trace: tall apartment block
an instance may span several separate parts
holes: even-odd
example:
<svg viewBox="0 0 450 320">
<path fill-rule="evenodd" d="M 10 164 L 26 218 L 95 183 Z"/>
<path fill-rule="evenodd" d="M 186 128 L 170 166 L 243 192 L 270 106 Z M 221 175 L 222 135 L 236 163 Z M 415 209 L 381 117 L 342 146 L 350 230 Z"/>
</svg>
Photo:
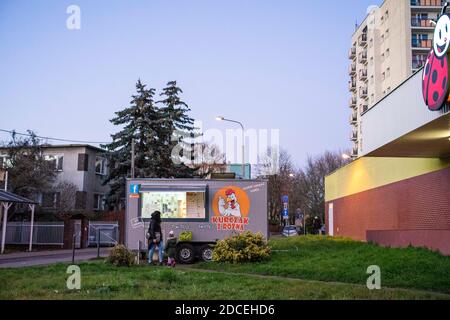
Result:
<svg viewBox="0 0 450 320">
<path fill-rule="evenodd" d="M 352 128 L 350 139 L 354 144 L 352 150 L 352 157 L 356 158 L 363 152 L 364 142 L 361 136 L 364 125 L 361 121 L 361 114 L 365 113 L 374 105 L 423 66 L 426 60 L 427 55 L 432 45 L 434 27 L 430 20 L 436 20 L 445 2 L 444 0 L 385 0 L 380 7 L 372 7 L 366 18 L 357 28 L 352 37 L 352 45 L 349 51 L 349 58 L 351 62 L 349 69 L 350 80 L 349 87 L 351 94 L 349 104 L 352 111 L 350 118 Z"/>
</svg>

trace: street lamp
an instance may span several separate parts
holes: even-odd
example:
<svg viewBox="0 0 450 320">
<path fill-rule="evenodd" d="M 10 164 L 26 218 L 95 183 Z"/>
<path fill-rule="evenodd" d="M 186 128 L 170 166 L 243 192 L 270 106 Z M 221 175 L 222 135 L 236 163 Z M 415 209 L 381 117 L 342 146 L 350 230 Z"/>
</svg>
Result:
<svg viewBox="0 0 450 320">
<path fill-rule="evenodd" d="M 242 123 L 238 121 L 224 118 L 223 116 L 217 116 L 216 119 L 218 121 L 225 121 L 235 123 L 240 125 L 242 130 L 242 176 L 244 179 L 245 175 L 245 149 L 244 144 L 245 142 L 244 127 Z"/>
</svg>

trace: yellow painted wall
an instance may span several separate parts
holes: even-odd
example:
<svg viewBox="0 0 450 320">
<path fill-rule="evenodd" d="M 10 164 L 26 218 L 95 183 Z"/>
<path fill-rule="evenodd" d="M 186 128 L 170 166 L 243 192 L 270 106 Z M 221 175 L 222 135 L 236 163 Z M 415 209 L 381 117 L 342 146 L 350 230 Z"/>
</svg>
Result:
<svg viewBox="0 0 450 320">
<path fill-rule="evenodd" d="M 450 167 L 450 159 L 426 158 L 385 158 L 363 157 L 338 170 L 325 178 L 325 202 L 330 201 L 393 183 Z"/>
</svg>

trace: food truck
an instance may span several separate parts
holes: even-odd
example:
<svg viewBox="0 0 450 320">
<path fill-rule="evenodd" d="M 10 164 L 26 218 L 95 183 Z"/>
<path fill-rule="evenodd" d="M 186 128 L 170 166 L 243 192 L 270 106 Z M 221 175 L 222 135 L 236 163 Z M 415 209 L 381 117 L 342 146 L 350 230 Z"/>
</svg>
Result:
<svg viewBox="0 0 450 320">
<path fill-rule="evenodd" d="M 170 231 L 174 231 L 176 237 L 179 238 L 181 232 L 187 232 L 192 235 L 192 240 L 178 242 L 177 251 L 177 258 L 179 262 L 189 264 L 197 258 L 207 261 L 212 259 L 213 245 L 219 240 L 232 235 L 246 231 L 261 232 L 266 239 L 268 237 L 267 180 L 214 180 L 192 179 L 128 179 L 126 185 L 125 246 L 134 251 L 146 252 L 148 246 L 146 236 L 150 221 L 151 215 L 154 211 L 160 211 L 162 220 L 162 235 L 165 242 Z"/>
</svg>

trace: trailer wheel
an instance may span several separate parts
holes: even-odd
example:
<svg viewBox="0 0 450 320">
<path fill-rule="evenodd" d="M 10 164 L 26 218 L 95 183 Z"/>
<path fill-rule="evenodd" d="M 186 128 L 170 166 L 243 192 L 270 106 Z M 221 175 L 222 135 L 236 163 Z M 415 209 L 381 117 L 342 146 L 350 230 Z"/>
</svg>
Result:
<svg viewBox="0 0 450 320">
<path fill-rule="evenodd" d="M 190 244 L 184 243 L 186 244 L 181 244 L 178 249 L 178 258 L 180 263 L 185 264 L 191 264 L 193 263 L 195 258 L 195 254 L 194 247 Z"/>
<path fill-rule="evenodd" d="M 201 247 L 200 252 L 201 259 L 206 262 L 208 262 L 212 261 L 213 248 L 209 245 L 205 245 Z"/>
</svg>

